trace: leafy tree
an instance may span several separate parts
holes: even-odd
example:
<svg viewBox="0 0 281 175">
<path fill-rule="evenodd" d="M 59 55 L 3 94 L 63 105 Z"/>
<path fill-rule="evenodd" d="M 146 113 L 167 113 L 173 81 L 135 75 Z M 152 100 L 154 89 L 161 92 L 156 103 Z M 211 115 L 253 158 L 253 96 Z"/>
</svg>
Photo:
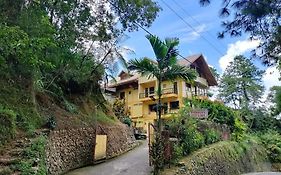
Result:
<svg viewBox="0 0 281 175">
<path fill-rule="evenodd" d="M 262 76 L 264 72 L 260 70 L 248 59 L 240 55 L 241 56 L 236 56 L 226 69 L 221 79 L 221 84 L 219 85 L 220 91 L 219 95 L 223 100 L 225 102 L 231 104 L 240 109 L 244 107 L 248 108 L 250 107 L 254 107 L 257 102 L 259 102 L 264 90 L 262 83 Z"/>
<path fill-rule="evenodd" d="M 254 54 L 262 59 L 264 63 L 269 65 L 277 63 L 281 64 L 280 62 L 281 42 L 281 25 L 280 27 L 281 15 L 280 11 L 281 5 L 281 0 L 222 0 L 223 3 L 222 8 L 220 11 L 220 16 L 225 17 L 232 18 L 222 22 L 224 29 L 218 36 L 222 38 L 227 33 L 233 36 L 239 36 L 243 33 L 248 33 L 251 39 L 259 39 L 261 42 L 257 50 L 262 50 L 262 52 L 258 54 Z M 200 0 L 201 5 L 207 5 L 212 1 L 208 0 Z"/>
<path fill-rule="evenodd" d="M 57 0 L 51 1 L 44 0 L 34 1 L 17 0 L 15 1 L 4 0 L 0 2 L 0 32 L 3 36 L 0 40 L 0 45 L 5 45 L 5 50 L 0 50 L 0 62 L 6 65 L 13 65 L 19 67 L 24 64 L 26 66 L 19 70 L 24 70 L 36 77 L 36 82 L 40 82 L 44 89 L 53 90 L 54 86 L 65 86 L 71 80 L 78 84 L 82 83 L 91 84 L 101 78 L 104 72 L 104 68 L 109 68 L 108 63 L 117 58 L 121 58 L 119 43 L 118 39 L 126 30 L 133 31 L 139 28 L 138 22 L 142 26 L 150 26 L 156 17 L 161 8 L 152 0 L 141 1 L 135 0 L 126 1 L 122 0 L 114 0 L 108 1 L 102 0 L 94 3 L 88 0 L 84 1 L 74 1 L 76 0 L 62 1 Z M 125 8 L 124 4 L 137 8 Z M 124 25 L 118 25 L 118 20 Z M 19 37 L 19 35 L 24 35 L 24 37 Z M 9 52 L 9 50 L 14 50 L 14 52 Z M 12 31 L 7 32 L 8 28 Z"/>
<path fill-rule="evenodd" d="M 280 114 L 281 112 L 281 86 L 274 86 L 269 90 L 271 91 L 268 96 L 269 99 L 272 104 L 273 102 L 273 105 L 271 109 L 272 111 L 272 115 L 275 116 Z"/>
<path fill-rule="evenodd" d="M 157 107 L 158 115 L 158 129 L 160 129 L 161 117 L 161 112 L 162 104 L 161 105 L 162 88 L 161 90 L 163 80 L 174 80 L 178 78 L 183 78 L 181 79 L 192 81 L 196 76 L 192 70 L 185 66 L 177 65 L 177 52 L 176 47 L 179 43 L 179 40 L 176 38 L 166 38 L 164 42 L 160 40 L 157 36 L 148 35 L 146 36 L 149 41 L 154 51 L 156 58 L 156 63 L 148 58 L 136 59 L 129 61 L 128 65 L 130 70 L 135 70 L 144 76 L 152 77 L 156 77 L 158 84 L 157 97 L 158 95 L 158 103 Z"/>
<path fill-rule="evenodd" d="M 246 122 L 248 122 L 249 127 L 253 127 L 252 126 L 254 119 L 253 111 L 252 110 L 256 108 L 256 104 L 259 102 L 264 91 L 264 87 L 262 84 L 262 76 L 264 72 L 260 70 L 248 59 L 241 55 L 235 57 L 233 61 L 229 65 L 222 76 L 220 85 L 219 86 L 219 96 L 224 102 L 229 104 L 234 105 L 235 108 L 240 110 L 242 116 Z"/>
</svg>

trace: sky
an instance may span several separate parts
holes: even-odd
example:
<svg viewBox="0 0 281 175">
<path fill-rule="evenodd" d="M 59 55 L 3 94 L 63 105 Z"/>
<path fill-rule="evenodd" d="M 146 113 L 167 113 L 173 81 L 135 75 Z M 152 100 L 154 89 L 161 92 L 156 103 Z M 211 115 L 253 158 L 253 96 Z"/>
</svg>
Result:
<svg viewBox="0 0 281 175">
<path fill-rule="evenodd" d="M 259 41 L 252 41 L 248 40 L 246 35 L 239 37 L 230 37 L 228 36 L 223 39 L 217 39 L 217 35 L 222 29 L 221 22 L 226 19 L 219 17 L 219 10 L 221 6 L 221 0 L 211 1 L 210 5 L 202 7 L 199 3 L 199 0 L 157 0 L 162 9 L 159 15 L 150 28 L 147 28 L 148 31 L 163 39 L 167 37 L 175 37 L 179 38 L 180 42 L 178 49 L 181 55 L 187 57 L 187 56 L 200 53 L 203 54 L 209 65 L 215 67 L 219 73 L 223 73 L 228 64 L 232 61 L 235 56 L 241 54 L 246 56 L 250 56 L 250 51 L 256 47 L 259 43 Z M 128 37 L 121 45 L 134 51 L 134 54 L 126 55 L 127 59 L 147 57 L 151 58 L 155 58 L 153 51 L 148 41 L 145 37 L 147 33 L 141 29 L 137 32 L 127 33 Z M 266 68 L 257 59 L 255 63 L 258 67 L 265 70 L 266 72 L 263 78 L 267 93 L 270 87 L 276 85 L 281 85 L 281 82 L 278 80 L 279 74 L 275 67 Z M 173 9 L 176 13 L 172 11 L 169 7 Z M 165 3 L 169 5 L 168 8 Z"/>
</svg>

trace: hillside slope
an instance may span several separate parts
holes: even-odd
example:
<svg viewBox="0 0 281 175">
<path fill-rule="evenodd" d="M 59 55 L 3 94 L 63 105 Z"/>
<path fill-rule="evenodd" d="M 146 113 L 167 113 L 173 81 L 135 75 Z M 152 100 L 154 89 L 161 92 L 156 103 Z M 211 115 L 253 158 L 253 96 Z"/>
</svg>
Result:
<svg viewBox="0 0 281 175">
<path fill-rule="evenodd" d="M 34 89 L 30 80 L 20 78 L 16 80 L 0 78 L 0 130 L 1 134 L 0 139 L 0 174 L 16 174 L 20 173 L 25 174 L 50 174 L 49 166 L 54 166 L 47 162 L 47 158 L 51 160 L 51 158 L 46 156 L 45 150 L 54 151 L 49 147 L 54 143 L 61 143 L 61 137 L 65 137 L 62 133 L 67 133 L 69 138 L 63 142 L 67 143 L 72 140 L 75 145 L 85 145 L 91 150 L 88 157 L 92 154 L 96 132 L 110 134 L 119 130 L 122 134 L 119 136 L 125 138 L 113 138 L 110 140 L 119 139 L 123 140 L 120 144 L 128 143 L 128 147 L 134 142 L 134 138 L 130 136 L 130 130 L 118 121 L 105 101 L 101 93 L 97 90 L 93 93 L 87 95 L 77 94 L 64 94 L 60 96 L 47 91 L 39 91 Z M 77 168 L 77 166 L 69 166 L 66 170 L 59 168 L 54 171 L 58 172 L 64 172 L 70 169 Z M 120 149 L 117 144 L 117 148 L 110 148 L 109 157 L 114 155 L 116 150 Z M 79 139 L 82 134 L 85 140 L 85 144 L 83 140 Z M 125 145 L 121 145 L 123 151 L 126 150 Z M 73 146 L 72 151 L 80 148 Z M 83 166 L 91 162 L 87 162 L 78 166 Z M 57 148 L 57 150 L 64 151 L 66 148 L 61 149 Z M 68 134 L 76 131 L 77 134 Z M 67 153 L 65 156 L 69 156 Z"/>
</svg>

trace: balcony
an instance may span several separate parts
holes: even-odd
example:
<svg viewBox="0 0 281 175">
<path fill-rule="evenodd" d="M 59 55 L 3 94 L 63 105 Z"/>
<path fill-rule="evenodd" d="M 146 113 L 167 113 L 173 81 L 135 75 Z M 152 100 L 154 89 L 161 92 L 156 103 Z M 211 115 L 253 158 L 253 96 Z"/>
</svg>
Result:
<svg viewBox="0 0 281 175">
<path fill-rule="evenodd" d="M 177 114 L 179 112 L 179 108 L 164 108 L 161 113 L 163 119 L 164 118 L 169 118 L 173 116 L 173 114 Z M 144 118 L 148 118 L 152 119 L 150 118 L 157 119 L 158 117 L 157 112 L 155 111 L 149 111 L 149 112 L 144 114 Z"/>
<path fill-rule="evenodd" d="M 139 99 L 141 99 L 150 97 L 154 97 L 155 95 L 155 93 L 153 92 L 149 92 L 151 93 L 139 93 Z"/>
<path fill-rule="evenodd" d="M 201 77 L 197 77 L 195 80 L 195 82 L 199 83 L 204 86 L 207 87 L 208 87 L 208 83 L 206 79 Z"/>
<path fill-rule="evenodd" d="M 162 89 L 162 98 L 175 97 L 177 97 L 178 93 L 178 89 L 176 88 L 166 88 Z M 153 91 L 154 92 L 144 93 L 139 93 L 139 99 L 142 101 L 148 101 L 153 99 L 157 99 L 159 97 L 157 97 L 155 92 Z"/>
</svg>

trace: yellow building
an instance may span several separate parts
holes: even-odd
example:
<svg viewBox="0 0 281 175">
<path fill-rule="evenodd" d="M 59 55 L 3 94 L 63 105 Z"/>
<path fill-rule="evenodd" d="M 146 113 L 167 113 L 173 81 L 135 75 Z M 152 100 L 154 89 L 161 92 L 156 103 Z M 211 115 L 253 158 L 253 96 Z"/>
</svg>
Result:
<svg viewBox="0 0 281 175">
<path fill-rule="evenodd" d="M 116 83 L 110 85 L 111 88 L 116 88 L 116 97 L 125 100 L 125 104 L 128 111 L 133 122 L 135 127 L 140 128 L 147 132 L 148 123 L 154 123 L 156 118 L 156 109 L 157 99 L 156 92 L 158 84 L 156 78 L 150 78 L 142 76 L 138 73 L 131 75 L 122 71 L 119 75 Z M 178 64 L 184 65 L 196 70 L 199 75 L 193 83 L 187 82 L 183 80 L 179 79 L 174 81 L 164 81 L 162 84 L 162 94 L 161 100 L 164 107 L 163 114 L 163 118 L 169 117 L 171 113 L 176 113 L 179 108 L 183 106 L 183 98 L 190 98 L 194 96 L 201 98 L 207 98 L 207 92 L 210 86 L 214 86 L 218 84 L 217 83 L 209 68 L 202 54 L 199 55 L 195 55 L 185 58 L 187 59 L 178 60 Z"/>
</svg>

